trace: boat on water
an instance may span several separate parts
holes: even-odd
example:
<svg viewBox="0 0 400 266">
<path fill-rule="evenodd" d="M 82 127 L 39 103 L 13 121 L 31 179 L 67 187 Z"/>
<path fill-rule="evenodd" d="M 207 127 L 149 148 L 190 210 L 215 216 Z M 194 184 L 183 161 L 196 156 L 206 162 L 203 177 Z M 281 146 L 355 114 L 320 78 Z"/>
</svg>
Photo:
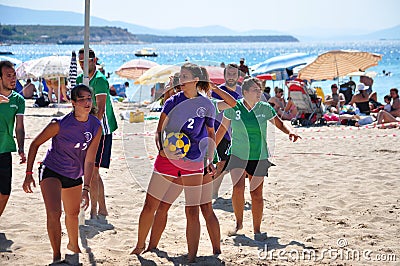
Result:
<svg viewBox="0 0 400 266">
<path fill-rule="evenodd" d="M 13 55 L 13 53 L 9 51 L 0 51 L 0 55 Z"/>
<path fill-rule="evenodd" d="M 135 56 L 140 57 L 156 57 L 159 55 L 155 52 L 157 51 L 153 48 L 144 48 L 135 52 Z"/>
</svg>

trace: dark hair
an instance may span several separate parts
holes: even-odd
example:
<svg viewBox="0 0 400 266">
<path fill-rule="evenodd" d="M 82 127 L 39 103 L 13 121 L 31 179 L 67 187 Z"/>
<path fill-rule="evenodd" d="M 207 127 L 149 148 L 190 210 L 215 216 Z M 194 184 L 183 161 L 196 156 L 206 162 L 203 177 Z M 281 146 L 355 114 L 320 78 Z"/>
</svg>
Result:
<svg viewBox="0 0 400 266">
<path fill-rule="evenodd" d="M 79 96 L 80 98 L 80 92 L 83 91 L 89 92 L 92 98 L 94 97 L 92 89 L 87 86 L 83 84 L 79 84 L 72 88 L 70 98 L 71 96 L 71 100 L 76 102 L 78 98 Z M 96 114 L 97 112 L 97 107 L 94 105 L 92 105 L 91 114 Z"/>
<path fill-rule="evenodd" d="M 3 61 L 0 61 L 0 76 L 1 78 L 3 73 L 2 72 L 3 68 L 10 68 L 14 69 L 14 64 L 11 62 L 7 60 Z"/>
<path fill-rule="evenodd" d="M 125 87 L 129 87 L 129 82 L 126 82 L 124 83 Z"/>
<path fill-rule="evenodd" d="M 202 72 L 202 76 L 197 84 L 197 87 L 201 89 L 203 91 L 207 93 L 209 90 L 210 89 L 209 76 L 206 68 L 202 66 L 200 68 Z"/>
<path fill-rule="evenodd" d="M 235 63 L 230 63 L 225 67 L 224 72 L 224 77 L 225 77 L 227 69 L 230 68 L 236 68 L 239 76 L 240 72 L 238 65 Z"/>
<path fill-rule="evenodd" d="M 95 57 L 95 53 L 90 47 L 89 50 L 89 58 L 95 58 L 96 56 Z M 84 54 L 84 48 L 81 48 L 78 53 L 79 54 Z"/>
<path fill-rule="evenodd" d="M 266 88 L 265 86 L 264 92 L 268 93 L 269 94 L 271 90 L 271 89 L 268 85 Z"/>
<path fill-rule="evenodd" d="M 398 89 L 397 88 L 393 88 L 389 90 L 392 92 L 393 91 L 397 94 L 397 98 L 399 98 Z"/>
<path fill-rule="evenodd" d="M 336 86 L 338 85 L 334 83 L 334 84 L 331 85 L 331 88 L 339 88 Z"/>
<path fill-rule="evenodd" d="M 242 84 L 242 95 L 244 91 L 249 91 L 249 90 L 254 84 L 258 86 L 261 90 L 261 82 L 258 78 L 252 77 L 247 77 L 249 78 L 245 78 Z"/>
<path fill-rule="evenodd" d="M 277 94 L 281 92 L 285 92 L 284 91 L 282 88 L 276 87 L 274 89 L 274 93 Z"/>
<path fill-rule="evenodd" d="M 391 100 L 391 96 L 390 95 L 386 95 L 385 94 L 384 99 L 388 99 L 390 101 Z"/>
</svg>

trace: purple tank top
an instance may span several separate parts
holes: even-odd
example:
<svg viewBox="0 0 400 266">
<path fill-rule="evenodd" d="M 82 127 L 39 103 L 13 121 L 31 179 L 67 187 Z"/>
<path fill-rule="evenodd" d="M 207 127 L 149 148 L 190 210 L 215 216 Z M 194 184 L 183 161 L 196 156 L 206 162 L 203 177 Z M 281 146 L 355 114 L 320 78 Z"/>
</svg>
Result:
<svg viewBox="0 0 400 266">
<path fill-rule="evenodd" d="M 91 114 L 86 122 L 79 122 L 74 116 L 73 111 L 63 117 L 52 119 L 57 121 L 60 127 L 59 132 L 52 140 L 51 146 L 47 152 L 46 156 L 43 162 L 44 165 L 55 172 L 68 178 L 76 179 L 83 176 L 85 158 L 86 156 L 87 150 L 92 140 L 96 135 L 101 124 L 99 120 Z"/>
<path fill-rule="evenodd" d="M 168 115 L 169 120 L 165 128 L 165 133 L 176 132 L 183 132 L 189 137 L 191 144 L 190 148 L 185 158 L 195 161 L 201 161 L 204 159 L 207 149 L 208 144 L 207 139 L 208 135 L 206 127 L 213 127 L 215 118 L 215 108 L 209 99 L 199 94 L 196 98 L 188 99 L 183 92 L 180 92 L 172 96 L 165 102 L 162 112 Z"/>
</svg>

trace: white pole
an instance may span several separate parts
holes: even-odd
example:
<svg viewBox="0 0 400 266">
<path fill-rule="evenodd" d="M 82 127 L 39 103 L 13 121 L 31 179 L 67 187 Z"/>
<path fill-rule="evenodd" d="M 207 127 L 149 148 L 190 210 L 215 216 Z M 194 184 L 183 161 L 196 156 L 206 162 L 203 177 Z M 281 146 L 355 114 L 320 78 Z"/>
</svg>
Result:
<svg viewBox="0 0 400 266">
<path fill-rule="evenodd" d="M 89 65 L 88 67 L 89 60 L 88 62 L 89 56 L 89 49 L 90 23 L 90 0 L 85 0 L 85 12 L 84 31 L 84 67 L 83 84 L 87 86 L 89 86 Z"/>
</svg>

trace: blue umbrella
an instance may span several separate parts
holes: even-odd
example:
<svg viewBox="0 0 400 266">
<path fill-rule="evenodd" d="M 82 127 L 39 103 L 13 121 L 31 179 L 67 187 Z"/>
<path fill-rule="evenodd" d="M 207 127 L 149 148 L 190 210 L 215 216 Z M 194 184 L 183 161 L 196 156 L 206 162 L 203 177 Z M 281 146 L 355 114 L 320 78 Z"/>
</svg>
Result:
<svg viewBox="0 0 400 266">
<path fill-rule="evenodd" d="M 262 62 L 251 67 L 251 75 L 256 76 L 261 74 L 272 73 L 277 73 L 277 80 L 281 79 L 285 79 L 287 75 L 287 70 L 293 70 L 293 68 L 303 65 L 305 65 L 313 61 L 317 57 L 304 53 L 292 53 L 290 54 L 282 55 L 270 58 Z"/>
</svg>

